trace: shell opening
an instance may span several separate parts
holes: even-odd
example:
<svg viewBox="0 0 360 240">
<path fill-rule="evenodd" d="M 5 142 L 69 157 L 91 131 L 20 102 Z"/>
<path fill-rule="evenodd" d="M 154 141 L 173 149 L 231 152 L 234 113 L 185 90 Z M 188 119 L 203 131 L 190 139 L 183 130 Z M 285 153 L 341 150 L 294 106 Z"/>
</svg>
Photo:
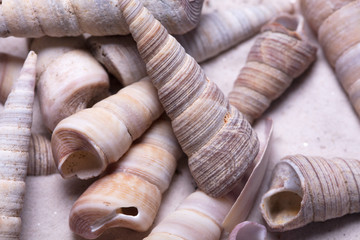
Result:
<svg viewBox="0 0 360 240">
<path fill-rule="evenodd" d="M 264 203 L 268 212 L 268 216 L 272 223 L 277 224 L 283 224 L 291 220 L 296 217 L 299 212 L 301 208 L 302 197 L 296 193 L 291 191 L 282 191 L 272 195 L 266 199 Z"/>
<path fill-rule="evenodd" d="M 276 19 L 276 22 L 280 24 L 286 28 L 291 31 L 296 31 L 298 27 L 299 23 L 298 19 L 293 17 L 287 16 L 281 16 Z"/>
</svg>

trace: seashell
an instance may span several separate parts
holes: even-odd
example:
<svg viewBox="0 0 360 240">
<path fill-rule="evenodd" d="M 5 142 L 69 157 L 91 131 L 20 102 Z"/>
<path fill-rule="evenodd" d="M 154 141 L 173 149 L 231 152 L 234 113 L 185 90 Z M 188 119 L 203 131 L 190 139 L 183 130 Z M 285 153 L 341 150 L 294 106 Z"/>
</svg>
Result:
<svg viewBox="0 0 360 240">
<path fill-rule="evenodd" d="M 163 110 L 157 95 L 156 90 L 148 79 L 143 80 L 120 90 L 117 94 L 111 96 L 97 103 L 91 108 L 80 111 L 64 119 L 58 124 L 54 130 L 51 141 L 54 159 L 59 171 L 64 178 L 68 178 L 75 175 L 81 179 L 86 179 L 97 176 L 104 171 L 108 164 L 118 161 L 121 156 L 127 151 L 134 140 L 140 137 L 151 124 L 155 120 L 160 116 Z"/>
<path fill-rule="evenodd" d="M 63 119 L 83 109 L 91 106 L 108 95 L 109 81 L 107 73 L 97 61 L 87 52 L 76 47 L 84 47 L 84 40 L 81 38 L 55 38 L 45 37 L 40 39 L 34 39 L 32 43 L 32 48 L 39 54 L 37 91 L 44 123 L 49 130 L 53 131 L 56 125 Z"/>
<path fill-rule="evenodd" d="M 261 211 L 264 218 L 271 229 L 275 231 L 285 231 L 301 227 L 311 222 L 318 222 L 360 211 L 360 197 L 359 190 L 360 176 L 359 178 L 360 161 L 351 159 L 346 160 L 339 158 L 327 159 L 320 157 L 308 157 L 300 155 L 284 157 L 275 167 L 273 172 L 273 176 L 269 191 L 264 194 L 260 205 Z"/>
<path fill-rule="evenodd" d="M 293 11 L 293 5 L 288 1 L 281 0 L 264 5 L 255 5 L 233 10 L 215 11 L 211 13 L 202 15 L 198 26 L 193 30 L 183 35 L 176 35 L 175 37 L 185 49 L 187 53 L 193 57 L 197 62 L 201 62 L 213 57 L 246 39 L 254 35 L 260 30 L 261 26 L 271 19 L 277 13 L 284 11 Z M 147 75 L 145 64 L 138 52 L 135 41 L 129 36 L 111 36 L 107 37 L 91 37 L 87 40 L 96 59 L 104 65 L 107 70 L 111 73 L 125 86 L 137 81 Z"/>
<path fill-rule="evenodd" d="M 88 1 L 74 0 L 70 2 L 66 0 L 26 1 L 2 0 L 0 7 L 0 37 L 12 36 L 38 38 L 46 35 L 54 37 L 73 36 L 77 36 L 86 33 L 96 36 L 111 35 L 125 35 L 129 33 L 123 17 L 117 6 L 122 2 L 117 0 L 103 1 L 98 0 Z M 182 34 L 194 28 L 198 22 L 202 7 L 203 0 L 168 1 L 141 0 L 144 4 L 166 27 L 170 33 Z"/>
<path fill-rule="evenodd" d="M 109 174 L 98 180 L 89 187 L 80 197 L 75 203 L 71 209 L 69 221 L 71 230 L 81 236 L 88 239 L 95 239 L 107 229 L 111 227 L 123 227 L 132 229 L 136 231 L 145 231 L 149 229 L 153 222 L 161 202 L 161 194 L 165 192 L 169 185 L 176 167 L 176 163 L 182 155 L 181 149 L 174 135 L 169 121 L 163 120 L 158 120 L 151 127 L 129 150 L 116 164 L 111 166 L 111 170 Z"/>
<path fill-rule="evenodd" d="M 32 134 L 30 139 L 29 152 L 29 159 L 27 171 L 27 176 L 35 176 L 48 175 L 52 174 L 57 173 L 57 169 L 52 155 L 51 146 L 51 142 L 46 136 L 37 134 Z"/>
<path fill-rule="evenodd" d="M 239 240 L 243 239 L 252 240 L 265 240 L 266 238 L 266 233 L 267 233 L 266 229 L 263 225 L 253 222 L 248 221 L 244 221 L 236 226 L 229 236 L 229 240 Z"/>
<path fill-rule="evenodd" d="M 36 55 L 34 52 L 30 52 L 25 62 L 18 79 L 13 85 L 12 90 L 7 99 L 4 110 L 1 112 L 0 121 L 0 205 L 0 239 L 19 239 L 20 235 L 21 223 L 20 213 L 23 205 L 25 190 L 25 180 L 29 155 L 28 151 L 31 132 L 30 130 L 32 122 L 32 106 L 34 97 L 35 77 Z"/>
<path fill-rule="evenodd" d="M 10 55 L 15 57 L 22 58 L 24 61 L 27 56 L 29 52 L 29 39 L 24 38 L 8 37 L 6 38 L 0 38 L 0 52 L 4 54 Z"/>
<path fill-rule="evenodd" d="M 301 2 L 302 11 L 303 11 L 306 18 L 315 31 L 317 31 L 319 41 L 330 64 L 334 67 L 338 79 L 347 93 L 354 108 L 358 115 L 360 116 L 360 63 L 359 59 L 360 53 L 360 33 L 359 29 L 360 17 L 360 1 L 348 1 L 350 0 L 338 1 L 334 0 L 328 1 L 315 1 L 307 0 Z M 313 22 L 318 19 L 318 23 Z"/>
<path fill-rule="evenodd" d="M 221 230 L 221 223 L 229 210 L 233 202 L 232 198 L 228 196 L 217 198 L 213 198 L 200 191 L 196 191 L 188 196 L 180 205 L 176 210 L 162 220 L 151 232 L 149 236 L 143 240 L 155 240 L 159 239 L 176 240 L 197 240 L 202 239 L 213 240 L 217 240 L 220 238 Z"/>
<path fill-rule="evenodd" d="M 308 40 L 303 30 L 304 19 L 300 16 L 294 16 L 283 14 L 275 18 L 262 28 L 262 33 L 256 40 L 250 51 L 245 65 L 241 70 L 235 82 L 232 90 L 229 94 L 229 99 L 230 103 L 243 113 L 249 122 L 253 122 L 253 120 L 259 118 L 269 106 L 273 100 L 279 97 L 290 85 L 294 79 L 303 73 L 316 58 L 316 48 Z"/>
<path fill-rule="evenodd" d="M 200 189 L 210 195 L 216 197 L 222 196 L 229 192 L 242 177 L 255 158 L 259 147 L 258 140 L 250 125 L 236 109 L 230 105 L 224 95 L 214 83 L 208 80 L 203 71 L 194 59 L 190 57 L 176 40 L 168 34 L 164 27 L 144 8 L 140 2 L 124 0 L 120 7 L 127 22 L 131 33 L 138 45 L 139 51 L 146 64 L 148 73 L 158 91 L 159 98 L 167 114 L 171 119 L 174 132 L 183 150 L 189 158 L 189 166 L 191 173 Z"/>
</svg>

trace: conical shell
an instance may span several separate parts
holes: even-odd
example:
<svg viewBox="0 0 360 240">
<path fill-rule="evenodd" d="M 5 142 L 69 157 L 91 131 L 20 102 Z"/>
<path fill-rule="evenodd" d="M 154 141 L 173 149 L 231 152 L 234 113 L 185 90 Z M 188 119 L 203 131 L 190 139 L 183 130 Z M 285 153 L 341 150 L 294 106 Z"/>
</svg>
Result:
<svg viewBox="0 0 360 240">
<path fill-rule="evenodd" d="M 48 175 L 55 173 L 57 173 L 57 169 L 52 155 L 51 147 L 51 143 L 49 139 L 45 136 L 36 134 L 32 134 L 30 141 L 29 150 L 29 161 L 27 171 L 27 175 L 35 176 Z"/>
<path fill-rule="evenodd" d="M 310 44 L 303 30 L 303 18 L 300 16 L 295 16 L 284 14 L 275 18 L 269 23 L 263 27 L 262 33 L 256 40 L 250 51 L 245 65 L 240 72 L 229 95 L 229 99 L 230 103 L 243 113 L 250 122 L 260 117 L 264 111 L 268 108 L 272 101 L 277 98 L 289 87 L 293 80 L 305 71 L 316 58 L 316 47 Z"/>
<path fill-rule="evenodd" d="M 73 36 L 77 36 L 83 33 L 88 33 L 95 36 L 112 35 L 125 35 L 129 33 L 121 13 L 117 7 L 121 1 L 115 0 L 104 1 L 102 0 L 95 0 L 89 1 L 75 0 L 71 1 L 65 0 L 42 0 L 32 1 L 10 0 L 2 0 L 0 7 L 0 37 L 12 36 L 37 38 L 45 35 L 54 37 Z M 162 1 L 154 0 L 144 0 L 142 1 L 165 26 L 172 33 L 182 34 L 194 28 L 198 22 L 202 7 L 203 0 Z"/>
<path fill-rule="evenodd" d="M 203 239 L 212 240 L 217 240 L 220 238 L 221 230 L 221 224 L 225 216 L 230 209 L 234 201 L 229 197 L 213 198 L 200 191 L 198 191 L 189 195 L 180 205 L 176 210 L 164 218 L 152 231 L 148 237 L 143 240 L 165 239 L 170 240 L 199 240 Z"/>
<path fill-rule="evenodd" d="M 67 178 L 75 175 L 81 179 L 85 179 L 97 176 L 104 171 L 108 164 L 118 161 L 121 156 L 128 150 L 133 140 L 139 138 L 152 123 L 155 120 L 160 116 L 163 110 L 157 95 L 156 90 L 148 79 L 144 79 L 125 88 L 121 89 L 118 93 L 99 102 L 91 108 L 80 111 L 61 121 L 56 127 L 52 136 L 52 149 L 54 158 L 59 171 L 63 177 Z"/>
<path fill-rule="evenodd" d="M 269 191 L 263 195 L 260 207 L 263 216 L 270 228 L 275 231 L 285 231 L 301 227 L 313 221 L 318 222 L 342 216 L 346 214 L 360 212 L 360 195 L 359 191 L 360 185 L 360 161 L 352 159 L 343 159 L 339 158 L 327 159 L 320 157 L 308 157 L 300 155 L 284 157 L 275 167 L 272 180 Z"/>
<path fill-rule="evenodd" d="M 199 25 L 193 30 L 183 35 L 177 35 L 175 36 L 180 43 L 185 49 L 187 53 L 193 57 L 197 62 L 201 62 L 215 56 L 221 52 L 256 34 L 260 30 L 261 26 L 273 17 L 277 13 L 284 11 L 292 11 L 292 5 L 288 0 L 282 0 L 264 5 L 248 6 L 239 9 L 218 11 L 202 15 Z M 124 85 L 126 86 L 141 79 L 147 75 L 145 64 L 138 52 L 135 41 L 129 36 L 93 37 L 88 39 L 93 54 L 107 69 L 111 73 Z"/>
<path fill-rule="evenodd" d="M 170 122 L 163 120 L 159 120 L 151 127 L 137 143 L 132 146 L 129 150 L 116 164 L 111 166 L 111 170 L 109 174 L 92 184 L 80 197 L 72 207 L 69 220 L 71 229 L 77 234 L 83 237 L 92 239 L 97 237 L 110 227 L 123 227 L 132 229 L 136 231 L 147 231 L 152 224 L 159 208 L 161 200 L 161 195 L 168 187 L 176 167 L 177 160 L 182 156 L 182 152 L 172 131 Z"/>
<path fill-rule="evenodd" d="M 314 25 L 317 18 L 325 19 L 316 25 L 315 30 L 317 30 L 319 41 L 329 62 L 335 69 L 338 79 L 341 83 L 349 96 L 351 102 L 356 112 L 360 117 L 360 63 L 359 59 L 360 49 L 360 30 L 359 26 L 360 22 L 360 1 L 348 0 L 342 1 L 336 0 L 328 1 L 302 0 L 301 4 L 302 10 L 310 24 Z"/>
<path fill-rule="evenodd" d="M 166 112 L 171 119 L 174 132 L 184 152 L 188 155 L 190 171 L 200 189 L 213 196 L 219 197 L 230 191 L 241 178 L 256 156 L 259 146 L 258 140 L 250 125 L 236 109 L 230 105 L 224 95 L 214 83 L 208 80 L 203 71 L 194 59 L 190 57 L 176 40 L 168 34 L 164 27 L 137 1 L 125 1 L 120 6 L 127 22 L 131 33 L 138 45 L 139 51 L 146 64 L 148 73 L 158 91 L 159 98 Z"/>
<path fill-rule="evenodd" d="M 46 37 L 41 39 L 34 39 L 32 45 L 32 49 L 35 49 L 39 54 L 39 68 L 37 87 L 43 119 L 45 124 L 50 131 L 53 131 L 56 125 L 63 119 L 81 110 L 91 106 L 108 95 L 109 81 L 107 73 L 99 63 L 87 52 L 81 49 L 72 48 L 72 46 L 77 46 L 82 39 L 72 38 L 59 38 L 53 39 Z M 45 42 L 48 44 L 40 44 Z M 65 42 L 64 46 L 61 45 Z"/>
<path fill-rule="evenodd" d="M 34 97 L 35 79 L 36 55 L 34 52 L 30 52 L 21 71 L 19 78 L 15 82 L 6 102 L 5 107 L 0 116 L 0 208 L 0 239 L 19 239 L 21 224 L 20 214 L 23 203 L 25 191 L 25 180 L 29 156 L 29 151 L 28 153 L 31 132 L 32 116 L 32 108 Z"/>
</svg>

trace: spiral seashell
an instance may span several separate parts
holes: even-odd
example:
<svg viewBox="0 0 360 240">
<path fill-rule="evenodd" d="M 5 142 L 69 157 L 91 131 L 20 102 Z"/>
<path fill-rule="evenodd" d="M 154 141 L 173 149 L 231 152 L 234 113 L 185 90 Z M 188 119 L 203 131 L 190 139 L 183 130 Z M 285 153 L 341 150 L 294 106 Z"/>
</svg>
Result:
<svg viewBox="0 0 360 240">
<path fill-rule="evenodd" d="M 240 72 L 229 95 L 229 102 L 244 114 L 249 122 L 253 122 L 253 120 L 260 117 L 269 106 L 273 100 L 279 97 L 290 85 L 294 79 L 303 73 L 316 58 L 316 48 L 307 39 L 303 30 L 303 18 L 299 16 L 293 16 L 285 14 L 278 16 L 262 28 L 262 33 L 256 40 L 250 51 L 245 65 Z"/>
<path fill-rule="evenodd" d="M 317 31 L 319 41 L 330 64 L 334 67 L 338 79 L 347 93 L 354 108 L 358 115 L 360 116 L 360 58 L 360 32 L 359 28 L 360 20 L 360 0 L 353 1 L 347 0 L 342 1 L 336 0 L 327 1 L 303 0 L 301 3 L 302 10 L 306 18 L 315 31 Z M 318 19 L 318 23 L 313 22 Z"/>
<path fill-rule="evenodd" d="M 169 121 L 163 120 L 158 120 L 151 127 L 129 150 L 115 165 L 111 166 L 110 173 L 92 184 L 80 197 L 75 203 L 71 209 L 69 221 L 71 230 L 77 234 L 85 238 L 92 239 L 96 238 L 100 235 L 107 229 L 113 227 L 123 227 L 132 229 L 136 231 L 145 231 L 149 229 L 153 222 L 161 202 L 161 195 L 168 187 L 176 167 L 177 160 L 182 156 L 182 152 L 174 135 Z"/>
<path fill-rule="evenodd" d="M 63 119 L 85 108 L 90 107 L 95 103 L 108 96 L 109 81 L 107 73 L 97 61 L 87 52 L 76 47 L 84 47 L 84 40 L 80 38 L 55 38 L 46 37 L 38 39 L 34 39 L 32 43 L 32 48 L 39 54 L 37 91 L 44 123 L 50 131 L 53 131 L 56 125 Z"/>
<path fill-rule="evenodd" d="M 239 9 L 218 11 L 202 15 L 198 26 L 193 30 L 183 35 L 176 35 L 175 37 L 185 49 L 187 53 L 193 57 L 197 62 L 201 62 L 213 57 L 246 39 L 254 35 L 260 30 L 261 26 L 271 19 L 276 14 L 283 11 L 292 11 L 294 6 L 288 1 L 283 0 L 261 5 L 247 6 Z M 87 40 L 96 59 L 102 63 L 107 69 L 111 73 L 125 86 L 137 81 L 147 75 L 145 64 L 138 52 L 135 41 L 129 36 L 112 36 L 108 37 L 92 37 Z"/>
<path fill-rule="evenodd" d="M 230 209 L 233 202 L 233 199 L 229 197 L 213 198 L 200 191 L 196 191 L 188 196 L 180 205 L 176 210 L 162 220 L 151 232 L 149 236 L 144 239 L 145 240 L 165 239 L 170 240 L 197 240 L 201 239 L 214 240 L 219 240 L 221 233 L 221 223 L 226 214 Z"/>
<path fill-rule="evenodd" d="M 19 239 L 20 235 L 21 223 L 20 213 L 23 205 L 25 190 L 25 180 L 29 155 L 28 149 L 30 140 L 32 119 L 32 106 L 34 97 L 35 77 L 36 55 L 34 52 L 30 52 L 21 71 L 19 78 L 15 82 L 6 102 L 5 107 L 0 116 L 0 197 L 0 239 Z"/>
<path fill-rule="evenodd" d="M 123 17 L 118 6 L 121 1 L 115 0 L 104 1 L 100 0 L 87 1 L 75 0 L 71 1 L 65 0 L 48 0 L 32 1 L 10 0 L 2 0 L 0 3 L 0 37 L 14 36 L 38 38 L 46 35 L 54 37 L 73 36 L 78 36 L 84 33 L 88 33 L 95 36 L 112 35 L 125 35 L 129 33 Z M 170 33 L 182 34 L 191 30 L 197 25 L 202 8 L 203 0 L 188 0 L 176 1 L 168 0 L 164 1 L 152 0 L 141 0 L 144 4 L 166 27 Z"/>
<path fill-rule="evenodd" d="M 308 157 L 300 155 L 284 157 L 275 167 L 273 173 L 273 178 L 268 192 L 263 195 L 260 207 L 263 216 L 270 228 L 275 231 L 285 231 L 301 227 L 311 222 L 318 222 L 342 216 L 346 214 L 360 212 L 360 195 L 359 191 L 360 175 L 360 160 L 335 158 L 331 159 L 327 159 L 320 157 Z"/>
<path fill-rule="evenodd" d="M 258 140 L 250 125 L 236 109 L 230 105 L 224 95 L 214 83 L 208 80 L 200 66 L 185 51 L 181 46 L 151 14 L 144 8 L 140 2 L 124 0 L 120 7 L 126 20 L 129 25 L 129 29 L 138 46 L 140 54 L 146 64 L 148 73 L 158 91 L 159 98 L 167 114 L 171 119 L 174 132 L 183 150 L 189 158 L 189 166 L 191 173 L 200 189 L 214 197 L 222 196 L 229 192 L 241 178 L 256 156 L 259 146 Z"/>
<path fill-rule="evenodd" d="M 97 103 L 91 108 L 80 111 L 61 121 L 56 127 L 53 133 L 51 142 L 54 159 L 59 171 L 64 178 L 67 178 L 75 175 L 81 179 L 86 179 L 97 176 L 104 171 L 108 164 L 118 161 L 121 156 L 128 150 L 132 142 L 141 136 L 161 114 L 163 110 L 157 95 L 156 90 L 148 79 L 143 80 L 120 90 L 117 94 L 111 96 Z"/>
</svg>

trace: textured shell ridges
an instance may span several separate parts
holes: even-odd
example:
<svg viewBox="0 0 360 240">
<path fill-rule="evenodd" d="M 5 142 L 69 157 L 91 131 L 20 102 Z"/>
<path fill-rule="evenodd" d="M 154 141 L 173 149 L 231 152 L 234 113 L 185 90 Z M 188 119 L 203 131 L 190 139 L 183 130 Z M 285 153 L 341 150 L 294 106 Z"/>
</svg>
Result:
<svg viewBox="0 0 360 240">
<path fill-rule="evenodd" d="M 174 132 L 183 150 L 189 158 L 189 164 L 190 170 L 199 188 L 208 194 L 219 197 L 230 191 L 241 178 L 254 159 L 258 151 L 259 144 L 256 134 L 240 112 L 230 105 L 224 95 L 214 83 L 208 80 L 203 71 L 194 59 L 185 53 L 184 49 L 148 11 L 137 1 L 125 1 L 120 5 L 124 16 L 129 26 L 130 32 L 137 43 L 140 54 L 146 64 L 148 73 L 158 91 L 159 98 L 167 114 L 171 119 Z"/>
</svg>

